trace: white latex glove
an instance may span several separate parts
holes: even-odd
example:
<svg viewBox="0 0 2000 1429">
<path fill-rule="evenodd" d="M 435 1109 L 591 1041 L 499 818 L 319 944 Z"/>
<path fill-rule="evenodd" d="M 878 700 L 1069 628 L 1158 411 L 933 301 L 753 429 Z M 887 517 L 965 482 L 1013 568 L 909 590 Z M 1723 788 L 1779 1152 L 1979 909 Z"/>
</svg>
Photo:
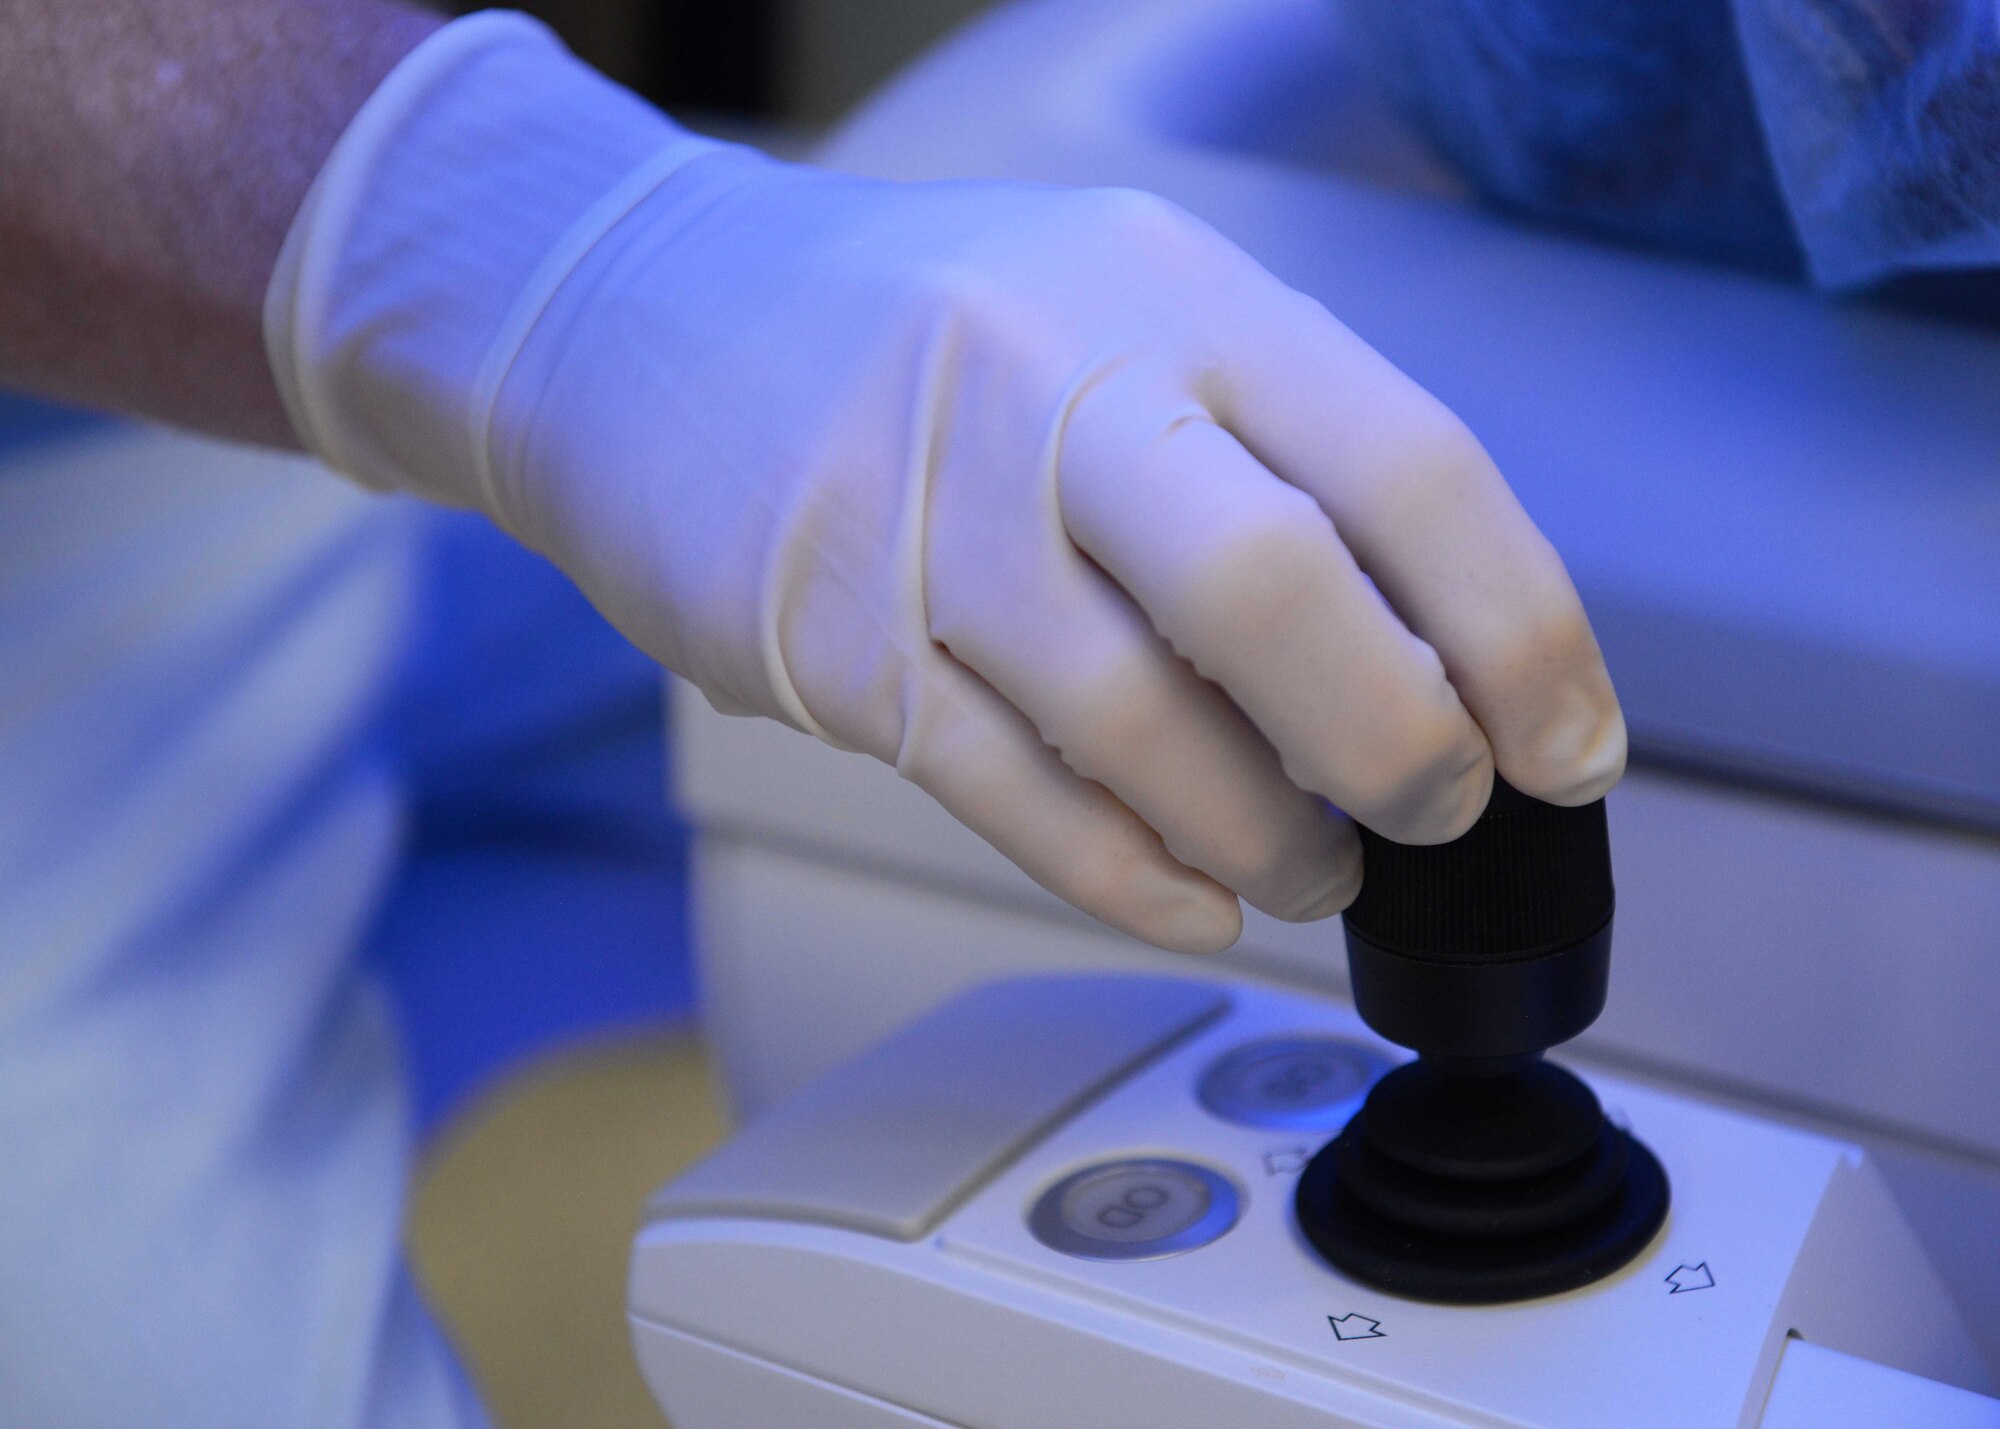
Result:
<svg viewBox="0 0 2000 1429">
<path fill-rule="evenodd" d="M 1623 723 L 1591 631 L 1561 564 L 1463 425 L 1317 306 L 1182 211 L 1140 193 L 974 182 L 903 185 L 839 177 L 693 139 L 571 59 L 532 21 L 492 13 L 447 27 L 393 73 L 340 142 L 290 234 L 266 311 L 273 367 L 310 448 L 367 483 L 478 507 L 562 566 L 629 637 L 729 711 L 761 713 L 891 763 L 1058 896 L 1141 938 L 1182 951 L 1226 947 L 1241 930 L 1236 894 L 1284 919 L 1322 918 L 1350 902 L 1361 874 L 1354 830 L 1321 799 L 1396 840 L 1452 839 L 1484 808 L 1495 764 L 1524 791 L 1569 804 L 1601 796 L 1623 769 Z"/>
</svg>

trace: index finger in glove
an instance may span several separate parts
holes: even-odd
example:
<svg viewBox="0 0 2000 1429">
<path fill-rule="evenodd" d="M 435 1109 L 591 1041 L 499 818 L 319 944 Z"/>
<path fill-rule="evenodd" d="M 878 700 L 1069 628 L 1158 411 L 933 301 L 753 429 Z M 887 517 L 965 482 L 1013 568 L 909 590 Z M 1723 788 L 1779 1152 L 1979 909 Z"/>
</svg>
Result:
<svg viewBox="0 0 2000 1429">
<path fill-rule="evenodd" d="M 1420 843 L 1452 839 L 1469 826 L 1487 800 L 1492 770 L 1485 740 L 1452 689 L 1437 656 L 1401 623 L 1369 582 L 1312 496 L 1280 480 L 1187 400 L 1175 401 L 1162 385 L 1129 370 L 1106 379 L 1076 405 L 1064 443 L 1059 486 L 1063 519 L 1073 541 L 1129 593 L 1175 650 L 1229 695 L 1277 751 L 1288 776 L 1389 837 Z"/>
<path fill-rule="evenodd" d="M 1218 376 L 1224 421 L 1273 471 L 1314 498 L 1340 531 L 1348 548 L 1406 625 L 1438 653 L 1453 685 L 1489 740 L 1499 772 L 1523 791 L 1554 802 L 1578 805 L 1602 796 L 1623 772 L 1627 738 L 1622 713 L 1578 594 L 1555 550 L 1532 522 L 1481 445 L 1453 414 L 1315 303 L 1258 271 L 1233 309 L 1241 326 L 1223 339 L 1232 349 Z"/>
</svg>

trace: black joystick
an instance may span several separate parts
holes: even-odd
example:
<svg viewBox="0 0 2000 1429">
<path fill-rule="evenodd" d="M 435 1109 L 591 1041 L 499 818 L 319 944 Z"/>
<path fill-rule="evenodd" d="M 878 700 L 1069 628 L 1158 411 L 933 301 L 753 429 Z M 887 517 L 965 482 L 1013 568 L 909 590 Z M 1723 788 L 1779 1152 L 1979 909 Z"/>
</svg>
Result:
<svg viewBox="0 0 2000 1429">
<path fill-rule="evenodd" d="M 1490 805 L 1473 829 L 1454 843 L 1428 847 L 1398 845 L 1363 830 L 1364 889 L 1344 918 L 1353 993 L 1361 1017 L 1381 1035 L 1420 1054 L 1380 1080 L 1344 1131 L 1309 1164 L 1298 1187 L 1297 1212 L 1304 1236 L 1338 1269 L 1363 1282 L 1415 1299 L 1464 1304 L 1511 1301 L 1578 1288 L 1615 1272 L 1644 1250 L 1665 1219 L 1670 1191 L 1660 1164 L 1642 1144 L 1606 1121 L 1595 1095 L 1571 1073 L 1541 1060 L 1543 1051 L 1578 1034 L 1598 1016 L 1606 997 L 1614 897 L 1604 803 L 1569 809 L 1543 803 L 1497 781 Z"/>
</svg>

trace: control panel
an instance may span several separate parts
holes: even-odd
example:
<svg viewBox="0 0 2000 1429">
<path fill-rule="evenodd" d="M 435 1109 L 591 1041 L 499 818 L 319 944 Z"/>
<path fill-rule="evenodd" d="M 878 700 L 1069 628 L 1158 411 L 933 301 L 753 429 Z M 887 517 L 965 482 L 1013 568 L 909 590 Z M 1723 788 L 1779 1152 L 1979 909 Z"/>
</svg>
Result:
<svg viewBox="0 0 2000 1429">
<path fill-rule="evenodd" d="M 1373 1037 L 1349 1009 L 1284 992 L 1163 978 L 1077 977 L 998 982 L 948 1004 L 752 1124 L 733 1144 L 656 1197 L 635 1249 L 630 1312 L 642 1367 L 678 1429 L 935 1424 L 1021 1429 L 1227 1424 L 1236 1429 L 1348 1425 L 1758 1426 L 1769 1403 L 1798 1403 L 1829 1364 L 1925 1400 L 1917 1422 L 2000 1421 L 1985 1369 L 1900 1215 L 1860 1150 L 1610 1077 L 1588 1078 L 1611 1123 L 1644 1138 L 1674 1179 L 1667 1221 L 1629 1264 L 1585 1288 L 1504 1304 L 1451 1306 L 1392 1295 L 1334 1270 L 1299 1230 L 1298 1179 L 1404 1054 Z"/>
</svg>

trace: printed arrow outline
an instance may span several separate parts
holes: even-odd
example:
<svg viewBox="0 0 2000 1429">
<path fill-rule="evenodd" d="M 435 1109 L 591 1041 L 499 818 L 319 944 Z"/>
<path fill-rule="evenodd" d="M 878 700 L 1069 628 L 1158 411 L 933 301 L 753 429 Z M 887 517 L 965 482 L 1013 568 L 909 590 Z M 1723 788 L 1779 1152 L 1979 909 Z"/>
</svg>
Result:
<svg viewBox="0 0 2000 1429">
<path fill-rule="evenodd" d="M 1343 1342 L 1373 1338 L 1385 1338 L 1387 1334 L 1380 1329 L 1381 1322 L 1356 1312 L 1351 1312 L 1346 1315 L 1336 1317 L 1329 1315 L 1327 1319 L 1338 1340 Z M 1345 1333 L 1342 1326 L 1350 1321 L 1361 1321 L 1367 1328 L 1357 1333 Z"/>
<path fill-rule="evenodd" d="M 1301 1145 L 1264 1152 L 1263 1161 L 1267 1176 L 1296 1175 L 1302 1172 L 1306 1163 L 1311 1159 L 1309 1149 Z M 1299 1162 L 1295 1167 L 1289 1164 L 1281 1166 L 1277 1163 L 1282 1160 L 1288 1163 L 1294 1158 Z"/>
<path fill-rule="evenodd" d="M 1670 1294 L 1688 1293 L 1714 1287 L 1715 1280 L 1706 1260 L 1692 1265 L 1683 1263 L 1665 1278 L 1665 1282 L 1672 1286 Z M 1702 1282 L 1683 1285 L 1677 1282 L 1684 1272 L 1691 1277 L 1698 1274 L 1704 1278 Z"/>
</svg>

